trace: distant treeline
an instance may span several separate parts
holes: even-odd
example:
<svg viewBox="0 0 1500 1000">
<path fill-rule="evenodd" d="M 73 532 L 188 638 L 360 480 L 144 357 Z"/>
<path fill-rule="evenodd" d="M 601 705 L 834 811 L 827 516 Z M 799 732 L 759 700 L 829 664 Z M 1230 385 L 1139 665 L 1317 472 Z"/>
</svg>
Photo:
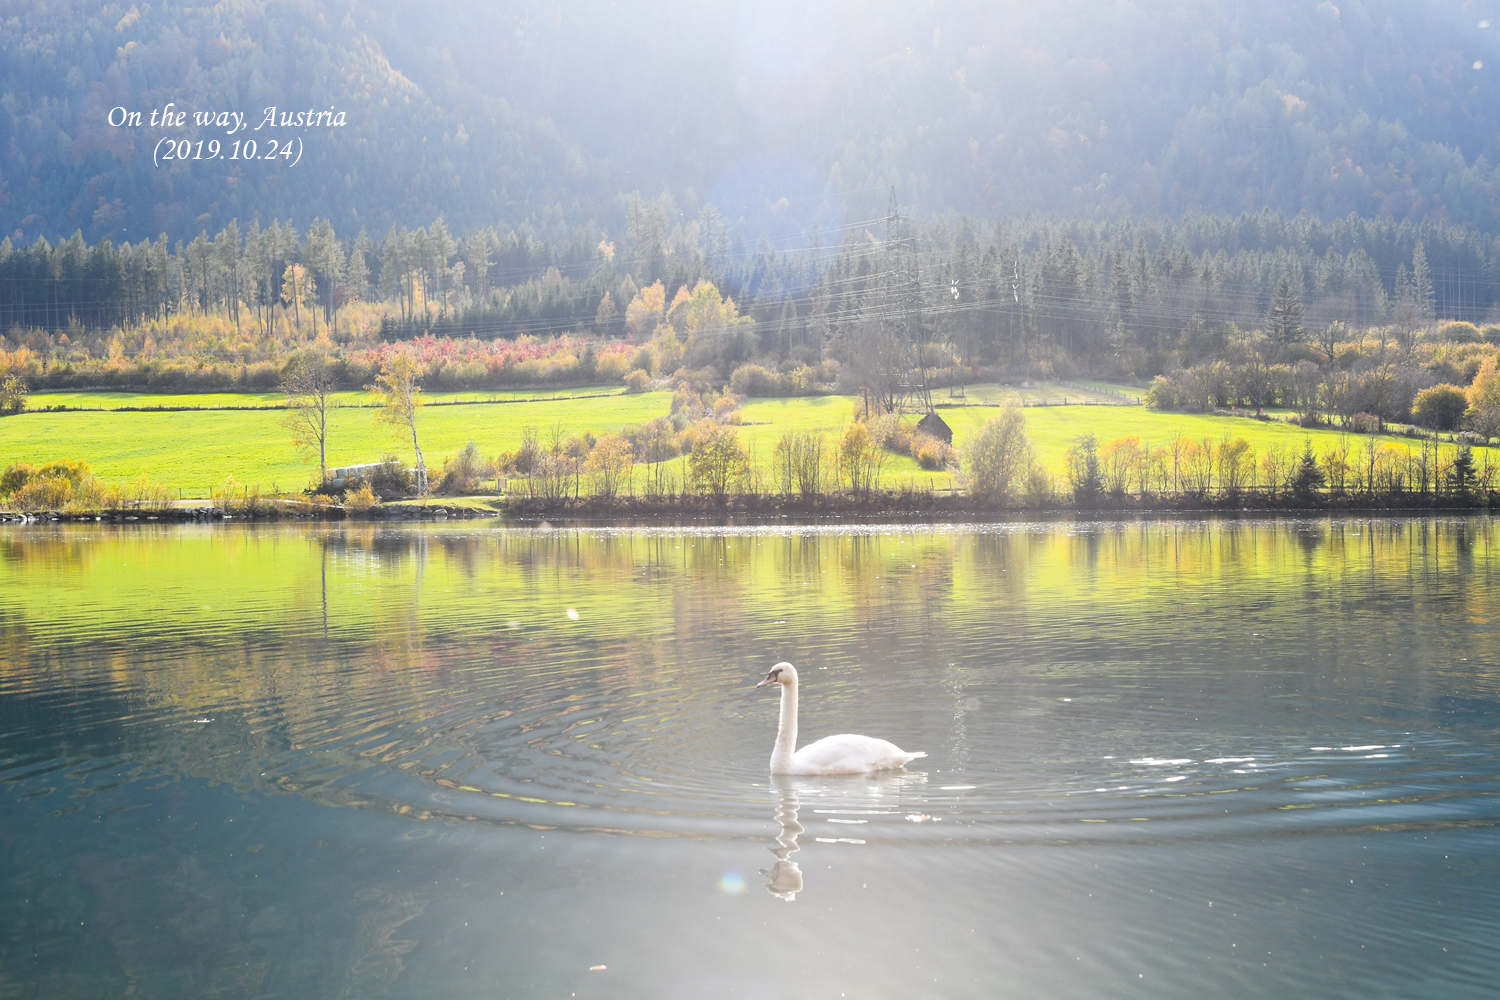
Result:
<svg viewBox="0 0 1500 1000">
<path fill-rule="evenodd" d="M 899 217 L 808 235 L 802 250 L 747 249 L 735 240 L 711 207 L 688 219 L 669 200 L 636 200 L 624 235 L 579 230 L 562 244 L 490 228 L 455 237 L 442 218 L 414 231 L 394 228 L 378 241 L 363 231 L 341 237 L 321 219 L 302 234 L 288 224 L 230 226 L 184 243 L 85 244 L 80 235 L 58 244 L 0 245 L 0 325 L 12 350 L 25 346 L 42 365 L 69 364 L 78 372 L 100 357 L 192 358 L 204 364 L 273 362 L 312 338 L 350 347 L 429 336 L 487 341 L 571 334 L 595 338 L 650 337 L 653 328 L 629 323 L 628 309 L 646 287 L 661 281 L 666 302 L 708 280 L 753 321 L 722 359 L 722 379 L 747 360 L 784 370 L 834 357 L 847 365 L 870 355 L 869 325 L 899 322 L 933 368 L 989 366 L 1003 375 L 1066 375 L 1081 372 L 1143 378 L 1220 356 L 1239 337 L 1265 329 L 1279 288 L 1299 320 L 1276 335 L 1290 343 L 1340 322 L 1353 331 L 1392 326 L 1414 331 L 1444 319 L 1483 323 L 1500 315 L 1500 237 L 1442 223 L 1348 218 L 1329 223 L 1278 214 L 1088 222 L 1028 219 L 983 223 L 960 217 L 913 223 Z"/>
<path fill-rule="evenodd" d="M 165 234 L 153 242 L 86 245 L 80 233 L 54 246 L 41 238 L 29 247 L 14 247 L 8 237 L 0 242 L 0 329 L 15 334 L 33 330 L 95 333 L 179 315 L 225 315 L 242 328 L 275 335 L 279 319 L 336 324 L 339 310 L 351 301 L 391 301 L 402 331 L 421 330 L 447 318 L 447 308 L 457 294 L 479 298 L 520 285 L 560 267 L 573 273 L 594 271 L 595 240 L 582 234 L 558 247 L 523 233 L 482 230 L 460 243 L 452 239 L 441 219 L 414 232 L 394 230 L 377 244 L 363 232 L 340 241 L 329 224 L 318 219 L 305 235 L 279 221 L 262 230 L 256 222 L 242 231 L 235 220 L 210 239 L 206 231 L 186 244 L 169 245 Z M 534 321 L 539 332 L 566 331 L 576 325 L 575 302 L 568 298 L 565 324 L 555 302 L 538 300 L 530 311 L 523 295 L 512 309 L 518 327 Z"/>
</svg>

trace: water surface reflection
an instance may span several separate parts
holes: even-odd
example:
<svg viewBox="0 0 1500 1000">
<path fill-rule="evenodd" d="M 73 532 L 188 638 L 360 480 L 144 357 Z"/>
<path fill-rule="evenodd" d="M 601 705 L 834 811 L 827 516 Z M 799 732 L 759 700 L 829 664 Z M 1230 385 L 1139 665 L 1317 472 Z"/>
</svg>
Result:
<svg viewBox="0 0 1500 1000">
<path fill-rule="evenodd" d="M 1499 972 L 1500 682 L 1493 521 L 1469 518 L 1112 521 L 929 527 L 658 529 L 9 527 L 0 530 L 0 995 L 484 995 L 673 996 L 705 995 L 1200 996 L 1485 995 Z M 909 773 L 817 779 L 766 776 L 777 711 L 752 685 L 781 658 L 802 670 L 804 732 L 877 732 L 929 752 Z M 740 892 L 737 871 L 758 872 L 767 891 Z"/>
</svg>

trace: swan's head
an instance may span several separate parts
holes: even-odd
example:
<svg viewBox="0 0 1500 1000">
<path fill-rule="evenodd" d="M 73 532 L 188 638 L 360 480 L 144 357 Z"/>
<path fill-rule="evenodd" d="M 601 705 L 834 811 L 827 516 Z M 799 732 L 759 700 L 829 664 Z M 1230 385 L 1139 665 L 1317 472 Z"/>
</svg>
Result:
<svg viewBox="0 0 1500 1000">
<path fill-rule="evenodd" d="M 771 668 L 764 679 L 757 686 L 759 687 L 774 683 L 785 685 L 795 684 L 797 677 L 797 670 L 790 662 L 780 662 Z"/>
</svg>

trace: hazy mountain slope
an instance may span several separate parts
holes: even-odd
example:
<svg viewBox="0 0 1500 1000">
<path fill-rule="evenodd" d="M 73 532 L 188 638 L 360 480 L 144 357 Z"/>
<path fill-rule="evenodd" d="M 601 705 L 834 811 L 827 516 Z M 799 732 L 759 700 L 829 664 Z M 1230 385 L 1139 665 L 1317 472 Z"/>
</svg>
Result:
<svg viewBox="0 0 1500 1000">
<path fill-rule="evenodd" d="M 89 238 L 140 239 L 164 230 L 180 238 L 231 219 L 294 217 L 304 226 L 316 216 L 332 219 L 341 230 L 430 220 L 440 212 L 490 218 L 555 217 L 555 203 L 577 214 L 568 186 L 583 175 L 581 163 L 549 127 L 513 110 L 502 100 L 434 100 L 385 58 L 378 45 L 358 28 L 358 5 L 304 0 L 230 0 L 216 4 L 10 4 L 0 25 L 0 233 L 59 235 L 81 227 Z M 272 138 L 303 140 L 301 161 L 189 161 L 153 165 L 153 146 L 164 137 L 220 142 L 222 155 L 230 155 L 234 139 L 255 139 L 263 157 Z M 230 137 L 222 127 L 151 128 L 148 114 L 171 103 L 188 112 L 230 109 L 245 112 L 249 127 Z M 271 105 L 280 111 L 345 111 L 345 127 L 255 129 Z M 144 113 L 142 127 L 109 127 L 108 116 L 115 106 Z"/>
<path fill-rule="evenodd" d="M 448 0 L 430 20 L 394 17 L 387 46 L 402 45 L 416 63 L 435 53 L 558 124 L 561 131 L 647 193 L 666 186 L 723 202 L 768 191 L 756 222 L 775 231 L 766 209 L 785 194 L 794 203 L 813 175 L 853 218 L 880 213 L 891 183 L 907 204 L 926 211 L 1109 213 L 1288 211 L 1434 216 L 1494 227 L 1500 121 L 1495 32 L 1482 5 L 1384 0 L 1329 2 L 1175 0 L 1014 2 L 705 5 L 679 1 L 641 9 L 607 2 L 510 8 L 501 27 L 472 5 Z M 468 22 L 463 32 L 445 33 L 442 24 Z"/>
<path fill-rule="evenodd" d="M 882 215 L 890 186 L 918 213 L 1229 214 L 1270 208 L 1331 218 L 1348 214 L 1430 217 L 1500 229 L 1500 109 L 1493 1 L 1138 0 L 1134 2 L 758 3 L 522 3 L 236 0 L 216 7 L 11 4 L 0 21 L 0 231 L 136 238 L 158 228 L 184 235 L 237 217 L 332 217 L 338 227 L 423 224 L 442 211 L 455 229 L 530 221 L 547 231 L 592 221 L 622 227 L 624 195 L 669 193 L 685 216 L 710 202 L 748 237 L 800 234 Z M 159 106 L 172 98 L 196 108 L 216 103 L 347 108 L 351 126 L 306 136 L 307 158 L 295 167 L 150 166 L 151 134 L 127 137 L 100 124 L 111 105 Z"/>
</svg>

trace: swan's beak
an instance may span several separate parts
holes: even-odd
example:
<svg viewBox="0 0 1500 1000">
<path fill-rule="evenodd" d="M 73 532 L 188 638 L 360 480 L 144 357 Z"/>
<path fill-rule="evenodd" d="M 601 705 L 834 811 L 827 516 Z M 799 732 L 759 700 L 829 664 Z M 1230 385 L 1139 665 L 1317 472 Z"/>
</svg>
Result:
<svg viewBox="0 0 1500 1000">
<path fill-rule="evenodd" d="M 765 686 L 773 682 L 774 671 L 768 673 L 766 677 L 755 686 L 760 687 Z"/>
</svg>

